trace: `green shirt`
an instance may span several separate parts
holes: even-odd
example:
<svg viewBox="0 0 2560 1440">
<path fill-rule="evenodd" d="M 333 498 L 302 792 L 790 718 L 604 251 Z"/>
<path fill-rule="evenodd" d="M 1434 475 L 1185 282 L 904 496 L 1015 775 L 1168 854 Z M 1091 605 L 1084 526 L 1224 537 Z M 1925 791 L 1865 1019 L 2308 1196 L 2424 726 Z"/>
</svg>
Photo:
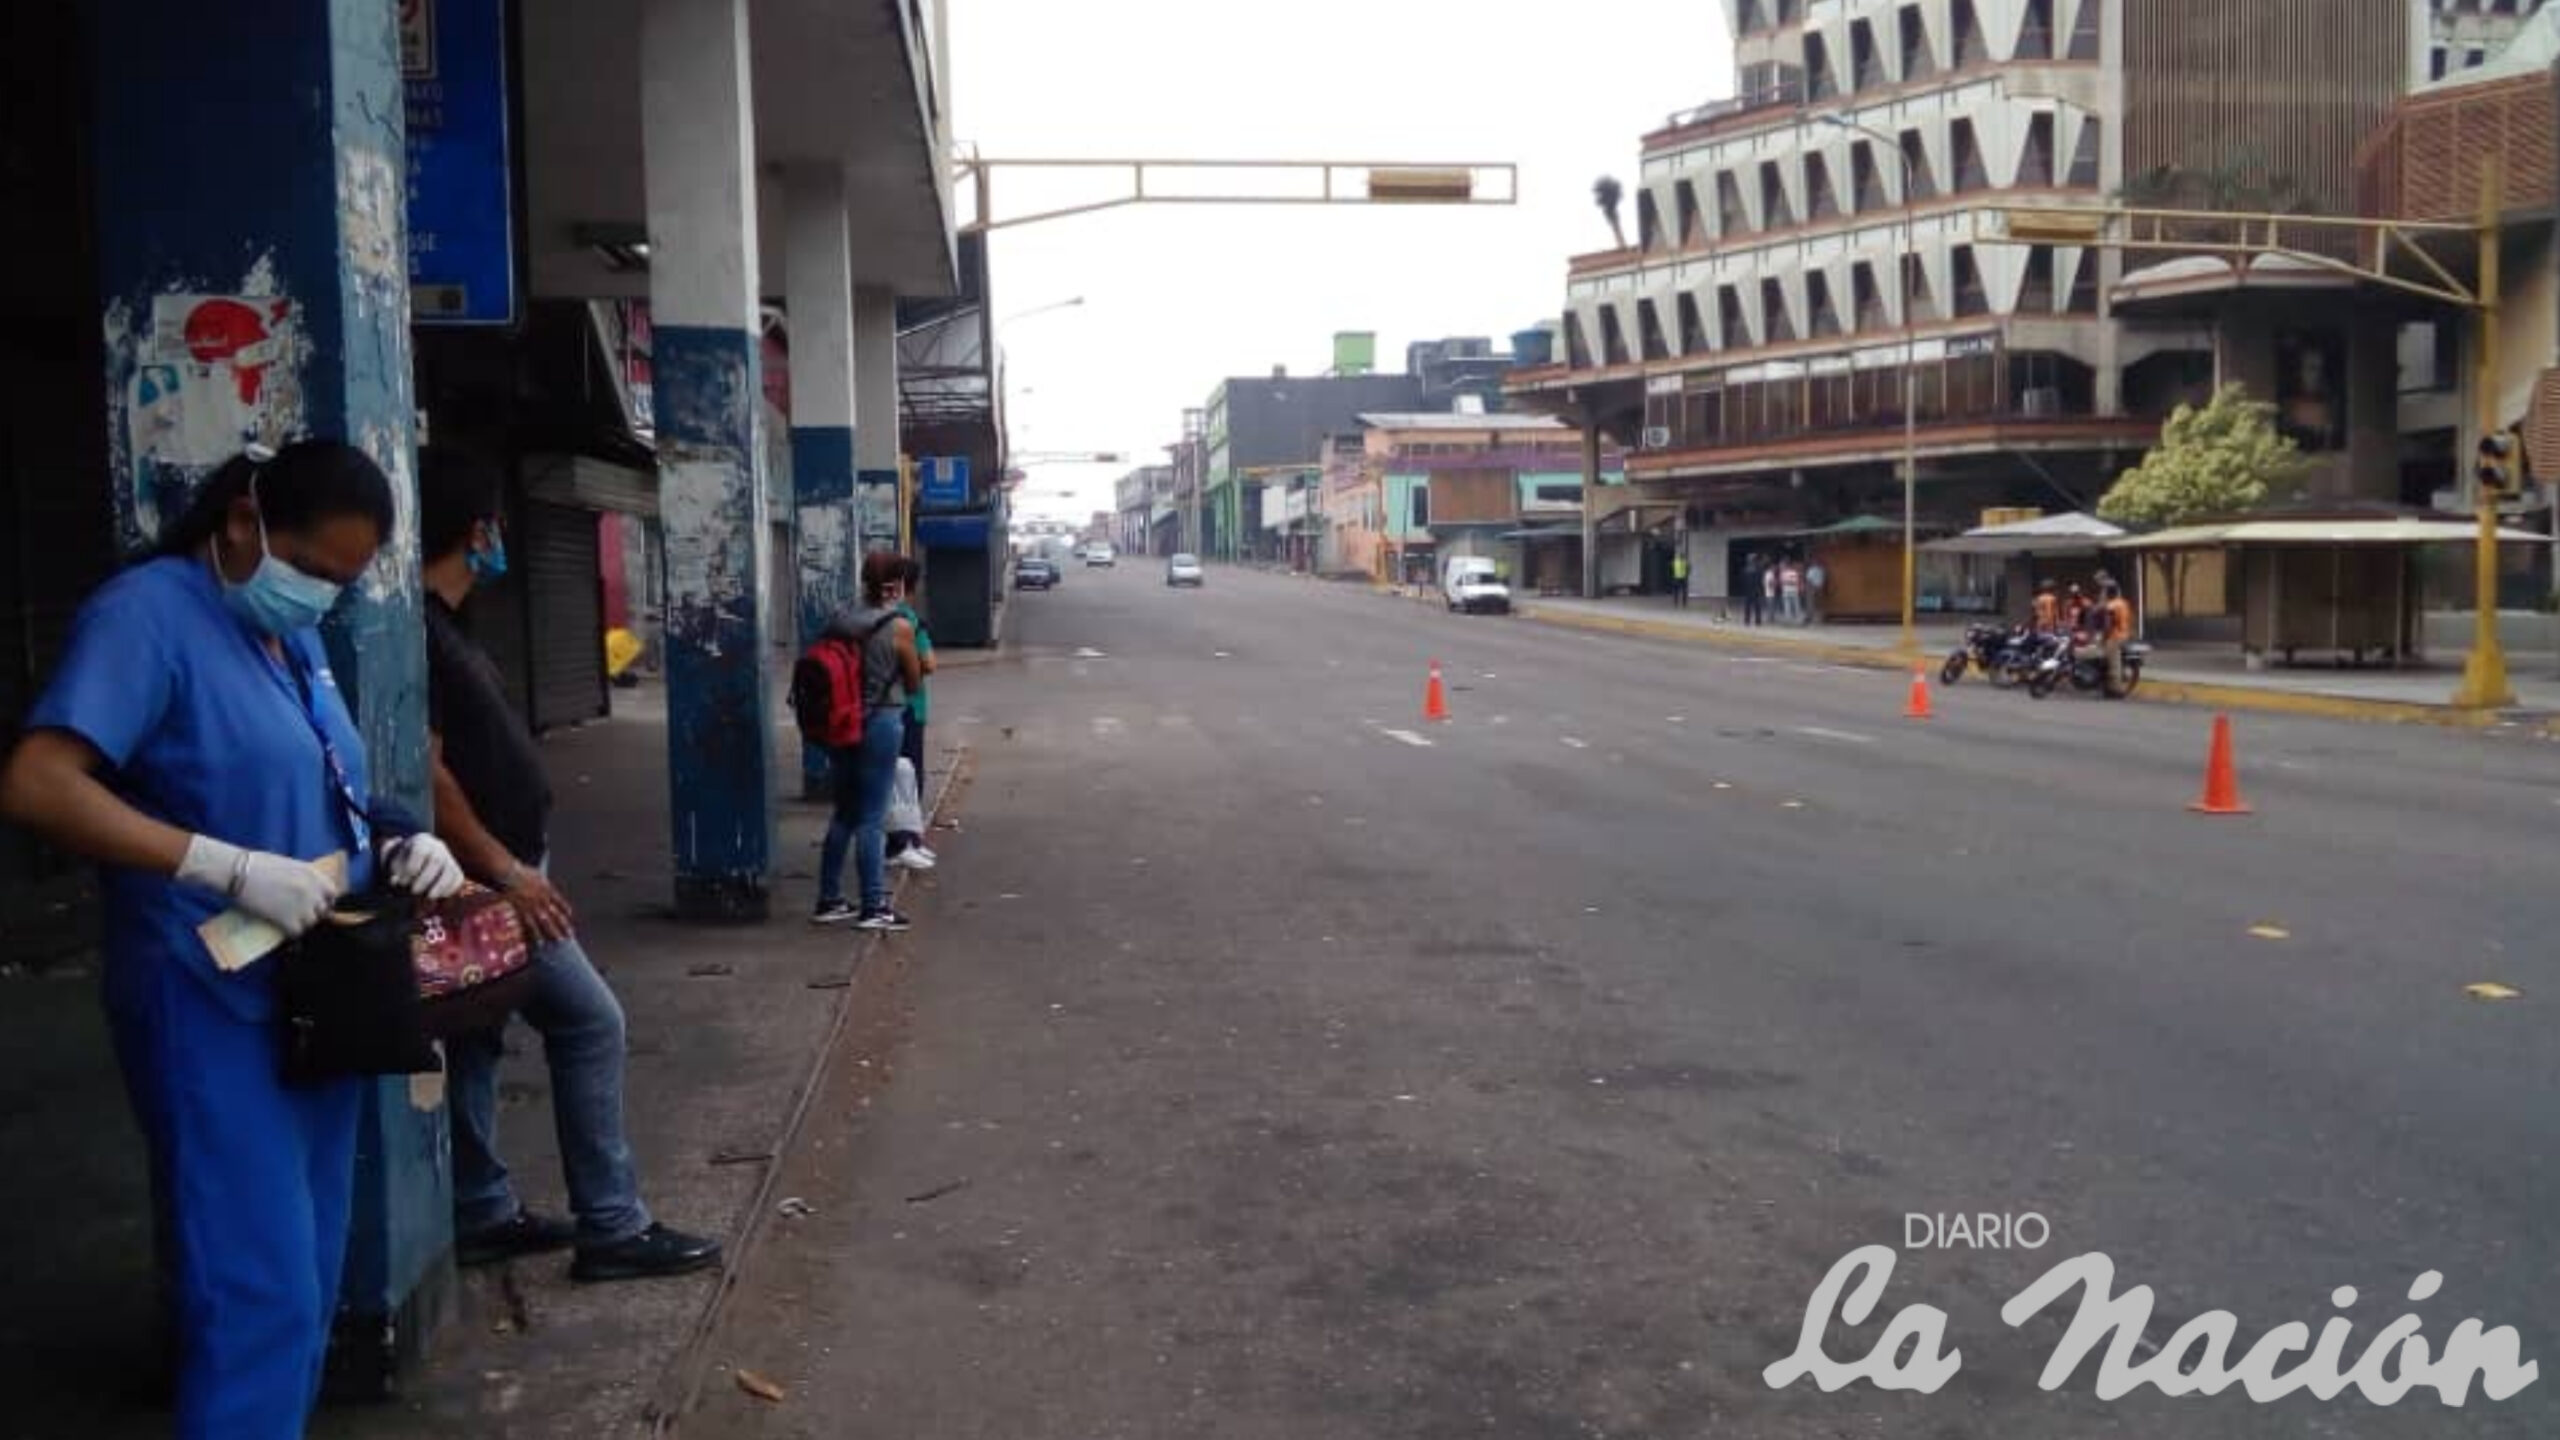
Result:
<svg viewBox="0 0 2560 1440">
<path fill-rule="evenodd" d="M 929 631 L 921 617 L 910 605 L 903 602 L 894 608 L 895 612 L 909 621 L 915 631 L 915 645 L 920 661 L 929 659 L 934 651 Z M 927 723 L 929 718 L 928 681 L 920 679 L 907 701 L 910 718 L 919 725 Z"/>
</svg>

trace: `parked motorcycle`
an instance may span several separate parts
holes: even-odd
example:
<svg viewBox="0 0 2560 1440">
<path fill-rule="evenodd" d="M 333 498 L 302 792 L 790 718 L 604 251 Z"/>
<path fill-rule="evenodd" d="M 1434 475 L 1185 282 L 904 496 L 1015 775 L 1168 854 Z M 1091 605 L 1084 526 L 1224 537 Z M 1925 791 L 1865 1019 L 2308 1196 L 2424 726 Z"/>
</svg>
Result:
<svg viewBox="0 0 2560 1440">
<path fill-rule="evenodd" d="M 2067 679 L 2076 691 L 2120 699 L 2130 697 L 2139 686 L 2143 665 L 2151 646 L 2141 641 L 2128 641 L 2123 648 L 2123 686 L 2120 692 L 2110 688 L 2103 648 L 2095 642 L 2082 642 L 2076 637 L 2053 636 L 2048 649 L 2037 658 L 2028 685 L 2030 696 L 2041 701 Z"/>
<path fill-rule="evenodd" d="M 2035 638 L 2026 628 L 1977 623 L 1968 626 L 1962 643 L 1948 657 L 1940 672 L 1941 684 L 1956 685 L 1970 669 L 1982 671 L 1996 687 L 2014 686 L 2029 673 L 2028 657 Z"/>
</svg>

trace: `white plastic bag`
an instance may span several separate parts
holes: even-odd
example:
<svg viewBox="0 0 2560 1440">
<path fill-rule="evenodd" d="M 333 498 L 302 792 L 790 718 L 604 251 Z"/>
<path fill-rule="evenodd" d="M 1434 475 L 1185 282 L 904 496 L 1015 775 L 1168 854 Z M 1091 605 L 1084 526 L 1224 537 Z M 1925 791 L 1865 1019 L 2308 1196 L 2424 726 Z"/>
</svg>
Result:
<svg viewBox="0 0 2560 1440">
<path fill-rule="evenodd" d="M 912 763 L 904 756 L 898 759 L 889 806 L 884 824 L 885 834 L 922 834 L 925 826 L 921 809 L 917 777 Z"/>
</svg>

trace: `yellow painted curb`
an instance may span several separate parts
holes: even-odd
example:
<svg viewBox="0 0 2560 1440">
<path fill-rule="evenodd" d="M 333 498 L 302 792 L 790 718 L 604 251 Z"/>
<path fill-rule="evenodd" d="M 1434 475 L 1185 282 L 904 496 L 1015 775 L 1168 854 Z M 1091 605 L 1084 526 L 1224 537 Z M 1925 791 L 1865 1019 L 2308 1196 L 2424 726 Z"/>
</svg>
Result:
<svg viewBox="0 0 2560 1440">
<path fill-rule="evenodd" d="M 2484 729 L 2496 726 L 2502 719 L 2501 711 L 2304 692 L 2280 691 L 2241 686 L 2146 678 L 2134 698 L 2143 701 L 2200 707 L 2248 710 L 2374 723 L 2429 725 L 2442 728 Z"/>
<path fill-rule="evenodd" d="M 2474 730 L 2497 727 L 2505 718 L 2501 711 L 2146 677 L 2133 699 L 2144 702 L 2298 715 L 2370 723 L 2410 724 Z M 1900 672 L 1905 663 L 1891 652 L 1778 636 L 1762 636 L 1633 617 L 1543 610 L 1525 605 L 1517 608 L 1521 617 L 1554 626 L 1703 645 L 1713 648 L 1781 653 L 1876 670 Z M 2531 722 L 2542 733 L 2560 738 L 2560 717 Z"/>
<path fill-rule="evenodd" d="M 1724 649 L 1765 651 L 1857 667 L 1899 672 L 1905 664 L 1897 655 L 1870 647 L 1846 646 L 1784 636 L 1763 636 L 1634 617 L 1545 610 L 1530 604 L 1514 607 L 1522 618 L 1555 626 L 1697 644 Z"/>
</svg>

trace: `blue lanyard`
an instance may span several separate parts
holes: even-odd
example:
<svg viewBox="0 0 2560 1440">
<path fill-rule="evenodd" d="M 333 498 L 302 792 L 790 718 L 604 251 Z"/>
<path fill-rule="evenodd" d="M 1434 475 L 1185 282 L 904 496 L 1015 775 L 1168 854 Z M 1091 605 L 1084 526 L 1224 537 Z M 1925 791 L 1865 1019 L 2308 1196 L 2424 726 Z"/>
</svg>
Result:
<svg viewBox="0 0 2560 1440">
<path fill-rule="evenodd" d="M 369 808 L 352 784 L 338 748 L 330 736 L 308 676 L 298 660 L 291 641 L 279 639 L 279 647 L 285 655 L 281 666 L 290 682 L 290 692 L 320 748 L 328 781 L 339 797 L 356 854 L 368 852 L 370 840 Z M 275 659 L 257 646 L 260 659 L 268 663 L 271 673 L 276 669 Z"/>
</svg>

